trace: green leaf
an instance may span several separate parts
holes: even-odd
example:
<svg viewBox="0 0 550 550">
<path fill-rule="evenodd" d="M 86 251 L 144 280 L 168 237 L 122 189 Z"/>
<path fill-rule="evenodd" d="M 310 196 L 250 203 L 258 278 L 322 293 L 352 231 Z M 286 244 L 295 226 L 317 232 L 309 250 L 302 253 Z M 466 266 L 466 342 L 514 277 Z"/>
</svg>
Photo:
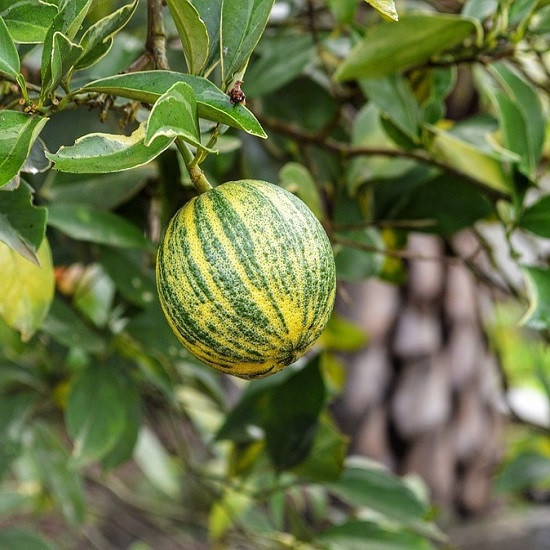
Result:
<svg viewBox="0 0 550 550">
<path fill-rule="evenodd" d="M 293 80 L 315 59 L 316 50 L 312 38 L 309 34 L 305 35 L 282 34 L 275 37 L 264 35 L 255 51 L 259 56 L 247 69 L 244 89 L 248 97 L 258 97 L 274 92 Z"/>
<path fill-rule="evenodd" d="M 369 99 L 377 105 L 381 112 L 388 116 L 390 120 L 414 142 L 418 142 L 419 138 L 419 130 L 421 119 L 419 106 L 406 80 L 400 74 L 393 74 L 385 77 L 374 79 L 364 79 L 360 81 L 360 87 L 365 92 Z"/>
<path fill-rule="evenodd" d="M 18 53 L 12 38 L 6 25 L 3 18 L 0 15 L 0 73 L 3 73 L 16 79 L 20 71 L 20 62 Z"/>
<path fill-rule="evenodd" d="M 413 191 L 402 196 L 400 201 L 386 217 L 390 219 L 426 220 L 426 228 L 418 228 L 427 232 L 433 232 L 441 235 L 448 236 L 464 228 L 471 226 L 476 221 L 491 215 L 494 211 L 490 201 L 476 190 L 464 183 L 462 179 L 452 175 L 440 175 L 414 187 Z"/>
<path fill-rule="evenodd" d="M 91 66 L 100 60 L 103 56 L 107 54 L 111 47 L 113 42 L 112 37 L 122 29 L 126 25 L 133 15 L 138 4 L 138 0 L 134 0 L 124 6 L 98 21 L 86 30 L 80 41 L 80 46 L 84 49 L 76 64 L 76 69 L 82 69 Z"/>
<path fill-rule="evenodd" d="M 222 0 L 222 6 L 220 32 L 220 48 L 222 80 L 226 89 L 237 75 L 241 78 L 249 58 L 263 33 L 275 0 L 243 0 L 236 2 L 229 0 Z"/>
<path fill-rule="evenodd" d="M 80 240 L 124 248 L 150 249 L 152 245 L 144 236 L 140 229 L 125 219 L 113 213 L 94 209 L 87 206 L 75 204 L 59 204 L 48 206 L 48 224 L 60 230 L 75 240 Z"/>
<path fill-rule="evenodd" d="M 0 188 L 17 175 L 24 163 L 34 142 L 42 129 L 48 120 L 48 118 L 27 115 L 20 112 L 7 110 L 2 110 L 0 113 Z"/>
<path fill-rule="evenodd" d="M 394 1 L 395 0 L 366 0 L 384 19 L 392 21 L 398 21 L 398 16 Z"/>
<path fill-rule="evenodd" d="M 540 99 L 534 88 L 504 63 L 498 63 L 491 67 L 493 74 L 497 75 L 504 88 L 504 92 L 495 94 L 500 111 L 501 124 L 505 146 L 521 156 L 521 161 L 519 165 L 525 175 L 535 179 L 537 167 L 541 157 L 545 137 L 546 125 L 546 120 Z"/>
<path fill-rule="evenodd" d="M 138 439 L 141 417 L 139 389 L 133 380 L 126 377 L 119 391 L 118 400 L 125 417 L 124 426 L 114 446 L 101 460 L 101 464 L 104 469 L 111 469 L 123 463 L 131 458 Z"/>
<path fill-rule="evenodd" d="M 56 6 L 41 0 L 23 0 L 14 2 L 2 15 L 12 37 L 15 42 L 32 44 L 44 42 L 49 28 L 58 11 Z"/>
<path fill-rule="evenodd" d="M 156 168 L 152 163 L 122 172 L 98 175 L 83 174 L 76 178 L 73 174 L 51 171 L 44 185 L 39 192 L 40 196 L 53 203 L 77 203 L 104 210 L 114 209 L 129 200 L 144 187 L 148 179 L 153 178 L 157 173 Z"/>
<path fill-rule="evenodd" d="M 63 5 L 61 9 L 52 22 L 45 37 L 43 46 L 41 68 L 41 80 L 43 88 L 41 95 L 43 99 L 52 88 L 51 86 L 52 70 L 51 64 L 52 54 L 52 50 L 54 46 L 54 36 L 56 32 L 63 34 L 67 39 L 72 40 L 78 31 L 88 11 L 93 0 L 67 0 Z"/>
<path fill-rule="evenodd" d="M 329 550 L 430 550 L 434 547 L 424 538 L 404 530 L 386 527 L 372 521 L 356 520 L 351 520 L 345 523 L 331 527 L 318 535 L 318 540 L 328 545 Z"/>
<path fill-rule="evenodd" d="M 97 334 L 93 332 L 75 312 L 72 308 L 60 299 L 56 298 L 53 301 L 49 312 L 40 329 L 60 344 L 69 348 L 78 348 L 93 353 L 101 353 L 105 351 L 106 345 L 102 338 Z"/>
<path fill-rule="evenodd" d="M 180 137 L 185 141 L 197 147 L 202 148 L 200 140 L 200 133 L 197 106 L 195 94 L 192 87 L 182 81 L 175 84 L 156 101 L 149 117 L 144 144 L 148 147 L 157 137 L 162 136 L 170 138 Z"/>
<path fill-rule="evenodd" d="M 462 10 L 462 15 L 475 18 L 481 21 L 485 20 L 487 18 L 491 15 L 496 13 L 499 4 L 498 0 L 467 0 Z"/>
<path fill-rule="evenodd" d="M 140 431 L 137 444 L 134 453 L 134 460 L 154 487 L 158 489 L 171 498 L 178 498 L 181 488 L 181 471 L 180 466 L 168 453 L 153 431 L 144 426 Z"/>
<path fill-rule="evenodd" d="M 70 465 L 68 452 L 50 426 L 42 423 L 34 423 L 30 432 L 26 434 L 26 443 L 29 458 L 31 459 L 42 482 L 49 490 L 56 505 L 62 512 L 66 520 L 72 525 L 82 524 L 86 510 L 83 486 L 77 471 Z"/>
<path fill-rule="evenodd" d="M 322 201 L 318 188 L 309 170 L 303 165 L 297 162 L 289 162 L 282 167 L 279 173 L 279 177 L 280 185 L 284 188 L 298 196 L 309 208 L 318 219 L 322 221 L 325 217 Z"/>
<path fill-rule="evenodd" d="M 385 22 L 370 29 L 365 38 L 355 46 L 335 74 L 334 78 L 338 81 L 366 78 L 377 78 L 424 63 L 432 57 L 459 44 L 469 36 L 475 34 L 481 36 L 481 27 L 478 21 L 454 15 L 428 14 L 406 14 L 398 23 Z"/>
<path fill-rule="evenodd" d="M 352 352 L 360 349 L 365 346 L 367 339 L 365 333 L 355 324 L 336 313 L 334 311 L 330 318 L 325 330 L 319 339 L 324 348 L 333 351 Z"/>
<path fill-rule="evenodd" d="M 207 61 L 207 68 L 218 62 L 219 52 L 219 39 L 220 41 L 219 31 L 221 19 L 221 12 L 222 0 L 192 0 L 192 4 L 194 5 L 207 29 L 209 38 L 209 57 Z"/>
<path fill-rule="evenodd" d="M 303 368 L 288 378 L 271 392 L 265 409 L 263 425 L 265 429 L 267 450 L 277 470 L 283 470 L 294 466 L 304 460 L 311 450 L 318 425 L 318 418 L 325 401 L 326 391 L 320 368 L 320 355 L 313 359 Z M 308 392 L 303 392 L 306 387 Z"/>
<path fill-rule="evenodd" d="M 187 0 L 167 0 L 167 4 L 175 24 L 181 41 L 186 62 L 189 73 L 196 75 L 200 74 L 207 61 L 209 53 L 209 38 L 207 29 L 196 8 Z"/>
<path fill-rule="evenodd" d="M 533 233 L 546 238 L 550 238 L 550 194 L 543 197 L 525 210 L 519 221 L 519 226 Z"/>
<path fill-rule="evenodd" d="M 129 136 L 114 134 L 94 133 L 86 135 L 76 140 L 73 146 L 63 146 L 55 153 L 47 153 L 47 157 L 55 163 L 55 169 L 66 172 L 77 173 L 101 173 L 122 171 L 144 165 L 154 159 L 170 146 L 174 138 L 161 136 L 149 145 L 145 145 L 146 126 L 144 122 Z"/>
<path fill-rule="evenodd" d="M 378 231 L 372 228 L 338 231 L 334 251 L 336 270 L 338 278 L 342 280 L 353 281 L 362 280 L 377 275 L 382 267 L 384 261 L 384 257 L 382 253 L 375 251 L 384 249 L 384 244 Z"/>
<path fill-rule="evenodd" d="M 13 549 L 36 550 L 54 550 L 58 547 L 38 534 L 30 531 L 16 528 L 3 528 L 0 532 L 0 548 L 6 550 Z"/>
<path fill-rule="evenodd" d="M 115 286 L 113 282 L 99 264 L 95 263 L 87 266 L 75 287 L 73 299 L 74 306 L 89 320 L 96 326 L 100 328 L 104 328 L 109 320 L 115 293 Z"/>
<path fill-rule="evenodd" d="M 328 484 L 328 490 L 352 505 L 370 508 L 403 525 L 410 524 L 422 519 L 428 511 L 426 505 L 419 500 L 414 492 L 398 478 L 389 472 L 380 465 L 366 459 L 351 462 L 345 468 L 341 477 L 338 481 Z"/>
<path fill-rule="evenodd" d="M 139 306 L 144 307 L 150 304 L 155 300 L 156 294 L 156 289 L 153 269 L 146 269 L 146 264 L 142 254 L 136 254 L 128 251 L 115 249 L 105 247 L 101 249 L 100 260 L 101 264 L 114 282 L 121 295 L 132 303 Z"/>
<path fill-rule="evenodd" d="M 479 181 L 483 188 L 490 192 L 509 195 L 512 187 L 510 172 L 496 153 L 488 153 L 477 147 L 458 138 L 451 133 L 442 130 L 434 126 L 428 125 L 426 129 L 431 135 L 431 140 L 428 147 L 432 155 L 438 160 L 458 170 L 467 176 Z"/>
<path fill-rule="evenodd" d="M 519 454 L 505 465 L 497 477 L 495 483 L 495 489 L 499 492 L 515 492 L 524 491 L 535 488 L 542 485 L 547 486 L 550 481 L 550 458 L 546 455 L 532 451 L 527 451 Z"/>
<path fill-rule="evenodd" d="M 360 187 L 367 182 L 389 179 L 404 175 L 416 165 L 415 161 L 409 159 L 372 156 L 361 156 L 352 159 L 346 174 L 347 186 L 350 195 L 354 197 Z M 383 128 L 380 120 L 381 114 L 374 102 L 370 102 L 359 111 L 354 121 L 352 135 L 352 146 L 381 147 L 391 149 L 397 149 L 396 145 L 391 140 Z"/>
<path fill-rule="evenodd" d="M 43 93 L 55 92 L 57 88 L 62 82 L 64 78 L 76 62 L 82 53 L 83 49 L 81 46 L 74 43 L 67 37 L 59 32 L 53 34 L 53 43 L 51 53 L 51 77 L 49 83 L 43 87 Z"/>
<path fill-rule="evenodd" d="M 529 302 L 529 307 L 522 319 L 521 323 L 538 330 L 547 330 L 550 326 L 550 270 L 532 266 L 521 266 L 524 273 L 527 287 Z"/>
<path fill-rule="evenodd" d="M 349 442 L 349 438 L 340 431 L 335 423 L 327 412 L 323 411 L 319 418 L 319 424 L 311 450 L 307 457 L 297 466 L 292 471 L 302 478 L 317 482 L 335 481 L 341 474 Z"/>
<path fill-rule="evenodd" d="M 74 442 L 72 458 L 76 466 L 83 466 L 106 456 L 115 446 L 119 438 L 125 430 L 125 422 L 127 415 L 120 397 L 125 385 L 123 379 L 117 371 L 118 365 L 114 364 L 90 367 L 77 374 L 69 393 L 65 415 L 67 430 Z"/>
<path fill-rule="evenodd" d="M 50 249 L 47 239 L 43 240 L 37 252 L 37 259 L 41 265 L 36 265 L 23 257 L 5 244 L 0 243 L 0 274 L 2 272 L 3 290 L 0 294 L 0 315 L 10 327 L 17 329 L 24 341 L 28 340 L 40 326 L 49 309 L 54 293 L 54 274 Z"/>
<path fill-rule="evenodd" d="M 173 85 L 178 82 L 185 82 L 192 87 L 196 95 L 199 116 L 203 118 L 231 126 L 263 138 L 267 137 L 262 128 L 252 113 L 241 104 L 233 104 L 227 95 L 205 78 L 168 71 L 144 71 L 137 73 L 130 73 L 104 78 L 87 84 L 82 90 L 102 92 L 152 104 Z"/>
<path fill-rule="evenodd" d="M 0 191 L 0 240 L 16 251 L 24 257 L 38 265 L 38 259 L 36 253 L 44 237 L 46 221 L 46 209 L 42 207 L 35 207 L 32 203 L 32 188 L 23 181 L 15 191 Z"/>
</svg>

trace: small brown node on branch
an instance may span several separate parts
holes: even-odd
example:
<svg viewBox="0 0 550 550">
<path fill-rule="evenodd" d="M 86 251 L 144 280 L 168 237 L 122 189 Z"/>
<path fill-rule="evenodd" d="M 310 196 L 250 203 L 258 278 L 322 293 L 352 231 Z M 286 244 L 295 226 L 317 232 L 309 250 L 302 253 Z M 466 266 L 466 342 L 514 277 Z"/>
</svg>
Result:
<svg viewBox="0 0 550 550">
<path fill-rule="evenodd" d="M 242 81 L 236 81 L 232 89 L 228 93 L 230 100 L 234 105 L 241 104 L 246 105 L 246 97 L 244 93 L 241 89 Z"/>
</svg>

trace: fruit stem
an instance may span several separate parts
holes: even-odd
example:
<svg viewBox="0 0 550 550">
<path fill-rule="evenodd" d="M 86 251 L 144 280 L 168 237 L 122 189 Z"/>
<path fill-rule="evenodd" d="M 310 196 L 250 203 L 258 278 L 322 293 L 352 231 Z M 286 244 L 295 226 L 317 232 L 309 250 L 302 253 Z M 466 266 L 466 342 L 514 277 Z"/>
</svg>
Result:
<svg viewBox="0 0 550 550">
<path fill-rule="evenodd" d="M 201 168 L 197 164 L 193 162 L 194 158 L 184 141 L 180 138 L 176 138 L 175 143 L 183 158 L 187 168 L 192 182 L 199 193 L 203 193 L 213 188 L 212 186 L 204 174 Z"/>
</svg>

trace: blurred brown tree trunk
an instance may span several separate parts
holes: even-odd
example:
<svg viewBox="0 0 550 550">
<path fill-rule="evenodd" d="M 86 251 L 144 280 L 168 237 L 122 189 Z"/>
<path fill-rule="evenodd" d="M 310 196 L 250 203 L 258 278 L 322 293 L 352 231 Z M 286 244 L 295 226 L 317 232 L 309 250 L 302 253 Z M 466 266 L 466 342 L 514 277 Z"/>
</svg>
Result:
<svg viewBox="0 0 550 550">
<path fill-rule="evenodd" d="M 500 385 L 496 363 L 488 348 L 482 325 L 482 296 L 467 268 L 460 263 L 413 260 L 408 262 L 408 282 L 400 288 L 377 280 L 343 285 L 337 306 L 338 312 L 362 327 L 370 340 L 365 348 L 344 358 L 348 369 L 347 387 L 335 410 L 342 427 L 352 438 L 351 452 L 366 455 L 383 462 L 400 474 L 416 472 L 429 484 L 434 501 L 446 510 L 471 514 L 481 512 L 488 504 L 491 477 L 500 454 L 499 442 L 502 419 L 498 409 Z M 435 237 L 411 234 L 408 250 L 414 255 L 431 256 L 443 255 L 443 243 Z"/>
</svg>

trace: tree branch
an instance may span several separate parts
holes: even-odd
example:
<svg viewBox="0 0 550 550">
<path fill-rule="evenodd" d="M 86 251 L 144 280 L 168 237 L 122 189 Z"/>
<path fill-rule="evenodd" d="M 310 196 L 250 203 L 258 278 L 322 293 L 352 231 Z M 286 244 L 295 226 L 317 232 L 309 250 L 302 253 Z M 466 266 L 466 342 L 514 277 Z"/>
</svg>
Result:
<svg viewBox="0 0 550 550">
<path fill-rule="evenodd" d="M 280 134 L 285 135 L 299 142 L 314 144 L 324 149 L 341 155 L 347 158 L 359 156 L 382 156 L 398 158 L 409 158 L 433 166 L 458 177 L 494 199 L 506 198 L 506 195 L 497 190 L 488 188 L 484 182 L 473 177 L 452 166 L 446 164 L 434 158 L 423 152 L 388 148 L 388 147 L 355 146 L 330 138 L 326 138 L 321 134 L 313 133 L 273 118 L 254 113 L 263 126 Z"/>
<path fill-rule="evenodd" d="M 166 37 L 164 28 L 162 12 L 163 6 L 162 0 L 148 0 L 147 9 L 147 32 L 146 49 L 153 63 L 155 69 L 168 69 L 169 66 L 166 55 Z"/>
</svg>

